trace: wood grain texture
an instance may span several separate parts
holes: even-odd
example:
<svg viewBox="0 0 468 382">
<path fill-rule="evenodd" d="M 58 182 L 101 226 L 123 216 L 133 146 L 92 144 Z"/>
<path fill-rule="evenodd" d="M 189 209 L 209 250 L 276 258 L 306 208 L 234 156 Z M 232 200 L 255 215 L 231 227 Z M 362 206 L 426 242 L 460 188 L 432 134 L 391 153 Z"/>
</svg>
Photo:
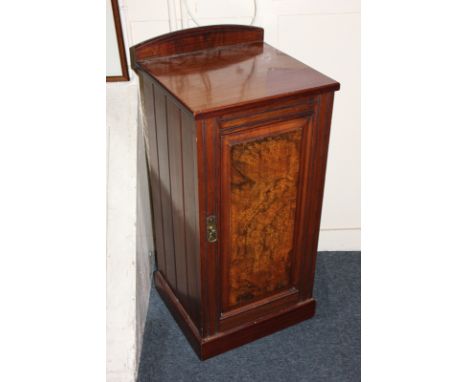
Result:
<svg viewBox="0 0 468 382">
<path fill-rule="evenodd" d="M 268 136 L 257 140 L 237 143 L 230 147 L 231 163 L 231 253 L 229 268 L 229 289 L 228 306 L 236 306 L 285 288 L 290 284 L 291 253 L 293 249 L 293 236 L 300 154 L 301 130 Z"/>
<path fill-rule="evenodd" d="M 240 126 L 234 129 L 223 130 L 221 137 L 221 166 L 222 170 L 220 180 L 221 197 L 220 224 L 221 266 L 220 270 L 222 287 L 221 308 L 221 320 L 237 313 L 238 317 L 230 321 L 240 320 L 249 316 L 244 309 L 253 309 L 264 310 L 264 303 L 273 307 L 273 299 L 287 289 L 295 293 L 299 284 L 298 276 L 303 256 L 298 236 L 302 223 L 295 211 L 303 207 L 297 202 L 304 184 L 305 175 L 301 169 L 308 150 L 303 137 L 310 129 L 310 116 L 314 110 L 309 106 L 309 116 L 297 117 L 293 119 L 288 118 L 253 127 Z M 257 115 L 253 110 L 251 118 L 256 121 Z M 245 117 L 246 125 L 249 126 L 249 117 Z"/>
<path fill-rule="evenodd" d="M 167 107 L 167 103 L 166 96 L 158 90 L 157 86 L 153 83 L 154 96 L 157 145 L 157 158 L 159 166 L 159 184 L 154 186 L 159 187 L 161 198 L 160 209 L 161 207 L 161 222 L 163 229 L 163 243 L 165 251 L 165 266 L 164 274 L 171 285 L 176 288 L 176 272 L 173 224 L 172 193 L 171 185 L 170 162 L 168 140 Z"/>
<path fill-rule="evenodd" d="M 262 42 L 256 42 L 245 45 L 236 45 L 224 47 L 214 50 L 206 50 L 193 53 L 166 58 L 149 60 L 141 63 L 141 67 L 158 81 L 199 119 L 241 109 L 249 104 L 257 104 L 275 99 L 279 97 L 295 97 L 313 94 L 337 89 L 339 85 L 335 81 L 267 44 Z"/>
<path fill-rule="evenodd" d="M 174 245 L 175 261 L 176 283 L 172 286 L 176 288 L 177 295 L 185 306 L 187 303 L 187 273 L 186 250 L 185 222 L 184 189 L 183 179 L 182 156 L 181 111 L 170 99 L 166 98 L 167 121 L 168 135 L 169 160 L 170 182 L 172 210 L 173 239 Z"/>
<path fill-rule="evenodd" d="M 314 299 L 308 299 L 299 303 L 290 305 L 286 308 L 277 310 L 266 315 L 251 320 L 228 331 L 220 333 L 216 335 L 201 341 L 201 347 L 199 357 L 203 360 L 214 356 L 240 346 L 288 327 L 310 318 L 314 316 L 316 303 Z"/>
<path fill-rule="evenodd" d="M 198 215 L 198 176 L 196 130 L 194 118 L 184 110 L 155 82 L 144 74 L 141 74 L 142 97 L 145 117 L 145 139 L 148 157 L 153 225 L 158 269 L 165 279 L 200 331 L 202 326 L 200 309 L 201 299 L 199 228 Z"/>
<path fill-rule="evenodd" d="M 197 122 L 198 160 L 201 165 L 199 167 L 199 193 L 201 196 L 199 200 L 200 210 L 200 214 L 199 218 L 200 226 L 201 265 L 202 293 L 203 335 L 204 337 L 215 334 L 218 330 L 218 320 L 220 313 L 218 301 L 221 291 L 219 287 L 220 283 L 219 268 L 219 248 L 218 243 L 208 243 L 206 236 L 206 221 L 208 216 L 219 216 L 219 191 L 216 180 L 220 178 L 219 171 L 219 130 L 215 120 L 207 120 Z"/>
<path fill-rule="evenodd" d="M 148 73 L 193 114 L 196 120 L 248 108 L 254 104 L 260 106 L 279 98 L 288 99 L 312 94 L 316 94 L 339 89 L 339 83 L 273 47 L 263 42 L 263 29 L 228 25 L 223 27 L 218 25 L 185 30 L 172 33 L 149 40 L 132 48 L 132 67 Z"/>
<path fill-rule="evenodd" d="M 278 309 L 258 319 L 248 321 L 248 322 L 221 333 L 211 336 L 201 337 L 197 329 L 190 316 L 175 295 L 162 274 L 158 271 L 154 273 L 154 282 L 158 291 L 169 310 L 195 352 L 202 361 L 260 338 L 310 318 L 314 316 L 316 303 L 314 299 L 310 299 L 293 304 L 283 309 Z"/>
<path fill-rule="evenodd" d="M 311 212 L 304 226 L 305 243 L 304 247 L 304 251 L 311 255 L 306 257 L 302 269 L 301 279 L 303 283 L 301 287 L 303 299 L 309 299 L 313 294 L 313 288 L 315 273 L 317 252 L 324 191 L 330 133 L 332 114 L 334 99 L 334 92 L 330 92 L 322 95 L 317 106 L 317 111 L 315 120 L 312 126 L 311 139 L 309 144 L 311 156 L 311 167 L 309 171 L 309 185 L 307 191 L 308 199 L 308 203 L 305 208 Z"/>
<path fill-rule="evenodd" d="M 200 255 L 199 234 L 200 236 L 198 217 L 199 217 L 198 202 L 198 170 L 196 140 L 196 127 L 193 118 L 186 111 L 181 110 L 181 148 L 183 180 L 182 178 L 183 188 L 184 223 L 186 259 L 187 289 L 187 294 L 186 299 L 189 313 L 198 328 L 201 328 L 200 295 Z"/>
<path fill-rule="evenodd" d="M 153 84 L 149 78 L 141 77 L 140 85 L 142 90 L 142 97 L 145 121 L 144 126 L 144 133 L 148 166 L 150 195 L 151 195 L 152 221 L 153 235 L 155 243 L 154 247 L 156 251 L 157 267 L 166 275 L 166 252 L 164 246 L 164 233 L 163 228 L 161 192 L 160 179 L 159 163 L 157 145 L 157 134 L 155 112 Z"/>
<path fill-rule="evenodd" d="M 338 83 L 258 40 L 258 30 L 218 26 L 179 32 L 151 40 L 140 46 L 140 58 L 133 64 L 142 80 L 142 93 L 147 126 L 146 132 L 155 236 L 159 271 L 154 275 L 158 289 L 197 353 L 202 359 L 221 353 L 314 315 L 315 301 L 312 296 L 334 91 L 340 87 Z M 218 241 L 207 242 L 207 217 L 215 217 Z"/>
<path fill-rule="evenodd" d="M 132 63 L 136 63 L 153 58 L 157 58 L 176 55 L 215 48 L 223 46 L 239 44 L 257 41 L 263 41 L 263 28 L 243 25 L 213 25 L 186 29 L 165 34 L 145 41 L 138 44 L 131 48 Z"/>
</svg>

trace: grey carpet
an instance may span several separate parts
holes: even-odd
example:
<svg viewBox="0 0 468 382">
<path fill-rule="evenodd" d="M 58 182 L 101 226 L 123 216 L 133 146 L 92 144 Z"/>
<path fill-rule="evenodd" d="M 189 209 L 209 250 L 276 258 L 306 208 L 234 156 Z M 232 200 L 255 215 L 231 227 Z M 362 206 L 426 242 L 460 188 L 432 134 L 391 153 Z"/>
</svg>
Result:
<svg viewBox="0 0 468 382">
<path fill-rule="evenodd" d="M 317 300 L 317 308 L 315 317 L 304 322 L 202 362 L 195 354 L 155 290 L 151 291 L 150 302 L 143 342 L 138 381 L 142 382 L 211 381 L 253 381 L 266 382 L 301 381 L 354 382 L 360 380 L 360 252 L 320 252 L 317 261 L 317 270 L 314 294 Z"/>
</svg>

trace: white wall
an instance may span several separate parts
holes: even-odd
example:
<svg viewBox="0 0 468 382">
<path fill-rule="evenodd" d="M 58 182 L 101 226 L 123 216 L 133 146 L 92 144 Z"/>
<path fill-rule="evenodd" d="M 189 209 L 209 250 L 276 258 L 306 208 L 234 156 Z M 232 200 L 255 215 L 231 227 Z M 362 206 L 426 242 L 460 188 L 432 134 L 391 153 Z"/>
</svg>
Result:
<svg viewBox="0 0 468 382">
<path fill-rule="evenodd" d="M 127 382 L 135 380 L 149 298 L 151 283 L 151 263 L 154 259 L 148 256 L 153 247 L 145 155 L 142 136 L 142 125 L 138 117 L 138 86 L 137 81 L 107 84 L 107 139 L 108 143 L 107 216 L 107 255 L 106 262 L 107 284 L 107 328 L 107 382 Z"/>
<path fill-rule="evenodd" d="M 106 264 L 107 282 L 106 286 L 107 296 L 106 301 L 107 325 L 106 329 L 107 347 L 107 375 L 109 382 L 132 381 L 136 363 L 136 321 L 135 306 L 136 284 L 135 280 L 136 240 L 136 210 L 135 206 L 136 196 L 136 158 L 137 136 L 137 108 L 136 87 L 128 84 L 107 85 L 107 133 L 108 139 L 107 220 L 107 253 Z"/>
</svg>

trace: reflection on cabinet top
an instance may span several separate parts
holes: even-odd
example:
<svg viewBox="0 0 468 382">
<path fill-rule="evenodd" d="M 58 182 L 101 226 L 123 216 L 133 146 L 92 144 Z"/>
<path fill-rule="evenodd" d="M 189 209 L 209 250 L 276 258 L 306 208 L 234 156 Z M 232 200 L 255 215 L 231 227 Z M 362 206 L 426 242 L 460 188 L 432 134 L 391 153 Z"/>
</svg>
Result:
<svg viewBox="0 0 468 382">
<path fill-rule="evenodd" d="M 246 106 L 261 105 L 271 100 L 284 99 L 327 91 L 339 90 L 339 83 L 269 45 L 263 42 L 263 28 L 234 25 L 220 25 L 206 27 L 188 29 L 171 33 L 151 39 L 132 47 L 131 52 L 133 69 L 145 72 L 153 78 L 199 119 L 218 114 L 241 109 Z"/>
</svg>

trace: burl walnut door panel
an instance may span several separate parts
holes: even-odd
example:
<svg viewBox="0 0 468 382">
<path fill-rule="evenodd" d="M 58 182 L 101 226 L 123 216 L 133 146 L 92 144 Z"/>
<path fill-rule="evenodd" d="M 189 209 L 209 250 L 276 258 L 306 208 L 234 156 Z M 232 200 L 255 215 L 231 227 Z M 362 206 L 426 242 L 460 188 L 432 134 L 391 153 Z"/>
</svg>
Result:
<svg viewBox="0 0 468 382">
<path fill-rule="evenodd" d="M 220 297 L 221 329 L 226 329 L 227 322 L 221 321 L 238 315 L 247 317 L 264 314 L 285 304 L 297 303 L 298 298 L 300 261 L 297 230 L 300 208 L 299 203 L 303 179 L 301 165 L 305 149 L 305 136 L 310 123 L 309 116 L 296 119 L 273 123 L 260 127 L 239 129 L 225 133 L 221 132 L 221 161 L 220 254 L 220 272 L 221 290 Z"/>
<path fill-rule="evenodd" d="M 158 291 L 199 357 L 205 359 L 313 317 L 315 310 L 313 287 L 334 92 L 339 89 L 340 84 L 264 42 L 262 28 L 237 25 L 215 25 L 178 31 L 147 40 L 131 48 L 132 67 L 140 76 L 146 123 L 145 140 L 148 157 L 157 266 L 154 279 Z"/>
</svg>

